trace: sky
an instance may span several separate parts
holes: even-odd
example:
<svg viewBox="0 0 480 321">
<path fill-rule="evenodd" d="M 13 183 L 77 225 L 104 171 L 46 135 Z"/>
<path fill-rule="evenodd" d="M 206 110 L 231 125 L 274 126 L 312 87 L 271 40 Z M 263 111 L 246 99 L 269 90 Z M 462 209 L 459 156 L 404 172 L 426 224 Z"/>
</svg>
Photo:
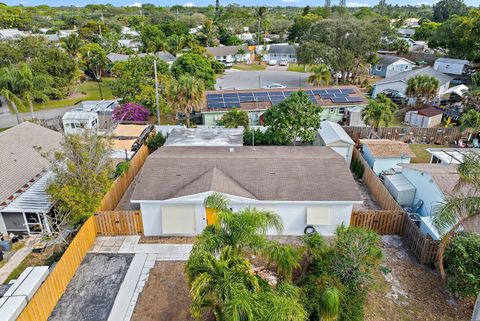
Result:
<svg viewBox="0 0 480 321">
<path fill-rule="evenodd" d="M 84 6 L 88 4 L 105 4 L 109 3 L 118 6 L 134 5 L 138 6 L 142 3 L 148 3 L 160 6 L 184 5 L 185 6 L 201 6 L 214 5 L 215 1 L 211 0 L 148 0 L 144 1 L 140 0 L 0 0 L 0 1 L 9 5 L 17 5 L 21 4 L 27 6 L 44 4 L 52 6 L 69 5 Z M 282 6 L 298 6 L 303 7 L 307 5 L 314 6 L 322 5 L 324 0 L 236 0 L 224 1 L 220 0 L 221 4 L 225 5 L 229 3 L 236 3 L 242 5 L 253 5 Z M 409 5 L 434 4 L 435 0 L 386 0 L 390 4 Z M 379 0 L 347 0 L 347 6 L 352 7 L 371 6 L 377 4 Z M 474 6 L 479 6 L 479 0 L 463 0 L 467 5 Z M 332 0 L 332 5 L 338 4 L 339 0 Z"/>
</svg>

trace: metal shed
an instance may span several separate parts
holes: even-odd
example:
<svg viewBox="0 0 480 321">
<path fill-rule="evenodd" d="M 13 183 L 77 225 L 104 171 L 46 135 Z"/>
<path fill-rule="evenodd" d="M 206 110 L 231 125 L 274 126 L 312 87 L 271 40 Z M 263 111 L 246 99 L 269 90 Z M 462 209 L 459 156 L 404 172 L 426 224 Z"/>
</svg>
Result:
<svg viewBox="0 0 480 321">
<path fill-rule="evenodd" d="M 384 182 L 385 186 L 390 193 L 399 204 L 403 206 L 411 206 L 413 205 L 416 189 L 414 185 L 410 183 L 410 181 L 402 174 L 397 174 L 393 175 L 385 175 Z"/>
</svg>

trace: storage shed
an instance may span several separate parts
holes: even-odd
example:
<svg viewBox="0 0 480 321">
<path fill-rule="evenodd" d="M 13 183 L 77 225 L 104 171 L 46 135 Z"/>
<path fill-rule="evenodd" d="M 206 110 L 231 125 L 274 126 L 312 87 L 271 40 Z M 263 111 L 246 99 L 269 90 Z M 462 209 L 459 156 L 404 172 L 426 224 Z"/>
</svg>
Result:
<svg viewBox="0 0 480 321">
<path fill-rule="evenodd" d="M 405 206 L 411 206 L 413 205 L 416 189 L 414 185 L 410 183 L 406 177 L 402 174 L 396 174 L 394 175 L 385 175 L 384 182 L 385 186 L 390 193 L 393 197 L 400 205 Z"/>
<path fill-rule="evenodd" d="M 323 121 L 318 131 L 319 141 L 321 146 L 326 146 L 331 148 L 345 159 L 348 165 L 350 166 L 354 145 L 355 143 L 339 124 L 333 122 L 327 121 Z"/>
<path fill-rule="evenodd" d="M 430 108 L 426 108 L 418 110 L 413 110 L 406 113 L 404 121 L 414 127 L 429 128 L 437 126 L 441 124 L 443 115 L 442 111 L 438 109 L 433 107 L 428 107 Z"/>
</svg>

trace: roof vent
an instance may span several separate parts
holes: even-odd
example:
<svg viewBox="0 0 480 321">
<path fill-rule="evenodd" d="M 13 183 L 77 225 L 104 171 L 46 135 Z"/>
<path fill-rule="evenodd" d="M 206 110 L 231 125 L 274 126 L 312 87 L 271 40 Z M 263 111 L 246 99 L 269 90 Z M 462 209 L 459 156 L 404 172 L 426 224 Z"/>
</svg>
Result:
<svg viewBox="0 0 480 321">
<path fill-rule="evenodd" d="M 230 152 L 234 152 L 234 148 L 230 148 L 229 150 Z"/>
</svg>

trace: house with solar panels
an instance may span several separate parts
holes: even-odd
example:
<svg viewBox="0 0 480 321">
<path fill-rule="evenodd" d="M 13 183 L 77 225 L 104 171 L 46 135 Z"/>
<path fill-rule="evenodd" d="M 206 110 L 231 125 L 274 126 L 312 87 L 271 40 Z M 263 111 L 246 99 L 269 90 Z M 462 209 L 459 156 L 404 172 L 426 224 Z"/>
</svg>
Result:
<svg viewBox="0 0 480 321">
<path fill-rule="evenodd" d="M 203 124 L 209 126 L 214 126 L 219 125 L 224 114 L 234 108 L 241 110 L 247 111 L 249 115 L 250 125 L 254 126 L 259 125 L 263 125 L 263 114 L 272 106 L 281 102 L 290 96 L 292 92 L 302 90 L 306 92 L 312 102 L 316 103 L 322 107 L 321 120 L 324 121 L 340 122 L 345 121 L 348 126 L 357 126 L 362 124 L 353 123 L 346 118 L 346 111 L 353 108 L 364 108 L 369 102 L 356 86 L 342 86 L 340 87 L 315 87 L 301 88 L 242 90 L 207 91 L 205 102 L 202 108 L 202 116 Z"/>
</svg>

